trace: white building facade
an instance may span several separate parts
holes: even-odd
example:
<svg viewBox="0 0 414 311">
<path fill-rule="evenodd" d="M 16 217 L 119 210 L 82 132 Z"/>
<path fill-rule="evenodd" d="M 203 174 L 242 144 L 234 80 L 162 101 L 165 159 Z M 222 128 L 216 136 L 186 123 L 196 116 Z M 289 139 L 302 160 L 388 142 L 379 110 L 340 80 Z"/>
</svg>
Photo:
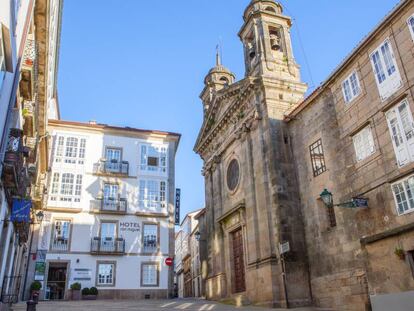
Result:
<svg viewBox="0 0 414 311">
<path fill-rule="evenodd" d="M 180 138 L 180 134 L 108 126 L 104 125 L 59 121 L 49 121 L 49 131 L 54 140 L 50 150 L 51 168 L 49 179 L 47 205 L 37 241 L 36 270 L 32 278 L 43 282 L 43 291 L 41 297 L 45 299 L 64 299 L 69 297 L 71 284 L 78 282 L 84 287 L 98 287 L 100 299 L 109 298 L 137 299 L 150 298 L 167 298 L 172 295 L 173 285 L 173 268 L 166 265 L 165 260 L 174 255 L 174 227 L 175 155 Z"/>
<path fill-rule="evenodd" d="M 38 191 L 47 172 L 48 161 L 46 152 L 48 140 L 46 133 L 49 101 L 54 103 L 50 110 L 58 111 L 55 92 L 61 24 L 62 0 L 5 0 L 0 2 L 0 148 L 0 170 L 1 174 L 0 189 L 0 310 L 8 310 L 12 303 L 27 298 L 24 291 L 27 283 L 28 259 L 31 255 L 31 237 L 36 228 L 34 216 L 42 207 L 42 191 Z M 19 221 L 15 218 L 18 207 L 16 201 L 28 203 L 31 207 L 26 221 Z M 47 100 L 44 95 L 46 91 L 46 84 L 53 85 Z"/>
</svg>

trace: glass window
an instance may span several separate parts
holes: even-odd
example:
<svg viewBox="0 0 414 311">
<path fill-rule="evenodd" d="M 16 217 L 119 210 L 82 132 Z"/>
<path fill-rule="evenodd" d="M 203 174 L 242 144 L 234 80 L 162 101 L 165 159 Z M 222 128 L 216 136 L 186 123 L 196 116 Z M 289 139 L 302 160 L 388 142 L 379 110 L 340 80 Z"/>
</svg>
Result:
<svg viewBox="0 0 414 311">
<path fill-rule="evenodd" d="M 56 140 L 55 153 L 55 162 L 58 163 L 75 164 L 79 164 L 83 165 L 85 160 L 86 144 L 86 139 L 84 138 L 69 137 L 63 136 L 58 136 Z"/>
<path fill-rule="evenodd" d="M 158 146 L 145 145 L 141 145 L 141 170 L 144 170 L 158 172 L 167 172 L 167 148 Z"/>
<path fill-rule="evenodd" d="M 353 137 L 353 141 L 356 154 L 357 161 L 361 161 L 368 157 L 372 154 L 375 153 L 375 146 L 370 125 L 362 130 Z"/>
<path fill-rule="evenodd" d="M 321 139 L 320 139 L 314 143 L 309 147 L 310 149 L 310 154 L 312 166 L 314 177 L 316 177 L 320 175 L 324 172 L 326 171 L 326 167 L 325 162 L 323 148 Z"/>
<path fill-rule="evenodd" d="M 371 61 L 379 91 L 382 100 L 386 99 L 396 92 L 402 85 L 402 81 L 397 66 L 396 62 L 391 45 L 391 44 L 387 38 L 370 56 Z"/>
<path fill-rule="evenodd" d="M 57 251 L 67 251 L 69 247 L 70 229 L 71 222 L 67 220 L 56 220 L 54 226 L 54 230 L 52 242 L 51 249 Z"/>
<path fill-rule="evenodd" d="M 51 185 L 50 201 L 75 202 L 81 202 L 82 190 L 83 175 L 79 174 L 75 175 L 71 173 L 59 173 L 55 172 L 52 176 Z"/>
<path fill-rule="evenodd" d="M 342 87 L 344 96 L 346 103 L 349 103 L 361 93 L 361 91 L 358 77 L 356 72 L 354 72 L 342 83 Z"/>
<path fill-rule="evenodd" d="M 396 204 L 398 214 L 401 215 L 412 212 L 414 211 L 414 175 L 393 184 L 392 187 Z"/>
<path fill-rule="evenodd" d="M 64 173 L 63 175 L 62 173 L 61 188 L 61 195 L 66 195 L 68 196 L 73 194 L 73 188 L 74 178 L 74 174 L 68 173 Z"/>
<path fill-rule="evenodd" d="M 115 264 L 111 263 L 101 263 L 99 264 L 98 265 L 98 276 L 97 281 L 98 285 L 114 285 L 114 272 Z"/>
<path fill-rule="evenodd" d="M 403 100 L 403 101 L 394 107 L 389 110 L 386 114 L 386 116 L 393 144 L 394 149 L 399 166 L 401 167 L 413 161 L 414 161 L 414 123 L 412 114 L 407 100 Z"/>
<path fill-rule="evenodd" d="M 158 225 L 156 224 L 144 224 L 143 229 L 143 249 L 144 253 L 153 253 L 157 251 L 158 247 Z"/>
<path fill-rule="evenodd" d="M 158 265 L 156 264 L 143 264 L 142 267 L 142 286 L 158 286 Z"/>
<path fill-rule="evenodd" d="M 414 15 L 410 17 L 407 22 L 408 22 L 409 29 L 411 33 L 413 39 L 414 41 Z"/>
<path fill-rule="evenodd" d="M 146 208 L 155 209 L 159 207 L 163 208 L 166 207 L 166 188 L 167 186 L 165 181 L 149 180 L 140 180 L 139 195 L 140 207 Z"/>
</svg>

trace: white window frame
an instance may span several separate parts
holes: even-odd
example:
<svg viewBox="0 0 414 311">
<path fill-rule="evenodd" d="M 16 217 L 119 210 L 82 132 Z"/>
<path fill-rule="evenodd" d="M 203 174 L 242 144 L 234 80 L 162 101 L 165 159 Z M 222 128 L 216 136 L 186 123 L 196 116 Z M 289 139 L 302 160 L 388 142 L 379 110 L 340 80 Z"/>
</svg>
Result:
<svg viewBox="0 0 414 311">
<path fill-rule="evenodd" d="M 373 136 L 371 127 L 372 126 L 368 125 L 352 137 L 356 156 L 357 161 L 359 162 L 364 160 L 369 157 L 376 152 L 376 150 Z"/>
<path fill-rule="evenodd" d="M 158 210 L 166 208 L 167 204 L 167 181 L 163 180 L 149 179 L 141 179 L 139 182 L 139 206 L 141 209 Z"/>
<path fill-rule="evenodd" d="M 114 286 L 115 284 L 115 278 L 116 268 L 115 263 L 110 263 L 98 262 L 97 267 L 97 278 L 96 283 L 97 281 L 97 286 Z M 102 266 L 106 268 L 110 267 L 110 270 L 106 271 L 101 270 L 101 265 Z M 99 277 L 101 276 L 101 271 L 102 271 L 103 278 Z"/>
<path fill-rule="evenodd" d="M 78 173 L 78 174 L 71 172 L 61 172 L 57 171 L 52 173 L 51 178 L 51 190 L 49 198 L 50 202 L 71 203 L 80 203 L 82 197 L 83 175 Z"/>
<path fill-rule="evenodd" d="M 54 162 L 56 163 L 72 165 L 74 164 L 83 165 L 85 164 L 86 148 L 86 138 L 77 136 L 69 135 L 62 135 L 58 134 L 56 137 L 54 155 Z"/>
<path fill-rule="evenodd" d="M 414 212 L 414 174 L 400 180 L 396 182 L 391 185 L 391 189 L 393 194 L 397 213 L 400 216 L 408 214 Z"/>
<path fill-rule="evenodd" d="M 140 170 L 143 171 L 152 172 L 167 173 L 168 169 L 168 148 L 166 145 L 144 144 L 140 144 Z M 157 166 L 152 166 L 148 164 L 148 158 L 150 157 L 157 158 Z"/>
<path fill-rule="evenodd" d="M 342 83 L 342 90 L 344 99 L 347 104 L 351 103 L 351 102 L 359 96 L 362 92 L 358 74 L 356 70 L 354 70 Z"/>
<path fill-rule="evenodd" d="M 142 274 L 142 279 L 141 286 L 144 287 L 158 287 L 159 285 L 159 278 L 160 270 L 159 272 L 160 267 L 158 263 L 142 263 L 142 270 L 141 268 Z M 155 279 L 153 274 L 150 281 L 149 282 L 146 278 L 149 272 L 155 273 Z M 151 271 L 146 271 L 145 267 L 151 267 Z"/>
<path fill-rule="evenodd" d="M 414 14 L 412 15 L 407 19 L 407 23 L 412 37 L 413 42 L 414 40 Z"/>
<path fill-rule="evenodd" d="M 389 38 L 388 38 L 382 42 L 380 46 L 373 51 L 370 55 L 371 64 L 381 99 L 383 101 L 384 101 L 394 94 L 397 90 L 401 88 L 403 84 L 401 76 L 399 71 L 398 64 L 396 60 L 391 42 Z"/>
<path fill-rule="evenodd" d="M 414 161 L 414 122 L 413 117 L 409 103 L 407 99 L 405 99 L 390 109 L 386 113 L 386 117 L 393 146 L 397 161 L 399 167 L 403 167 L 409 163 Z M 407 110 L 407 114 L 405 119 L 402 118 L 400 111 L 400 108 L 405 105 Z M 395 116 L 395 123 L 391 123 L 391 116 L 393 113 Z"/>
</svg>

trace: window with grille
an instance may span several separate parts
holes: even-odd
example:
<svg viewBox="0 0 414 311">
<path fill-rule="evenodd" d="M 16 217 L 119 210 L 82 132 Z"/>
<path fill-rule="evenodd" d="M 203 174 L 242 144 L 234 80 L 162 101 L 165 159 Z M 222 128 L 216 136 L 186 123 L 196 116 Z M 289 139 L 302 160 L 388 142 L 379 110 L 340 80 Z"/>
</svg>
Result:
<svg viewBox="0 0 414 311">
<path fill-rule="evenodd" d="M 371 128 L 372 127 L 368 126 L 362 130 L 355 135 L 353 137 L 353 141 L 356 154 L 357 161 L 361 161 L 373 154 L 375 153 L 375 146 L 372 133 Z"/>
<path fill-rule="evenodd" d="M 139 204 L 141 208 L 153 209 L 162 208 L 166 208 L 166 181 L 150 180 L 140 180 L 139 187 Z"/>
<path fill-rule="evenodd" d="M 145 145 L 141 145 L 141 163 L 140 168 L 144 171 L 160 172 L 164 173 L 167 172 L 167 148 L 162 146 Z"/>
<path fill-rule="evenodd" d="M 51 201 L 70 202 L 80 202 L 82 194 L 82 187 L 83 177 L 81 174 L 65 173 L 54 172 L 52 176 L 51 188 L 50 199 Z"/>
<path fill-rule="evenodd" d="M 322 173 L 326 171 L 326 167 L 325 162 L 323 148 L 321 139 L 320 139 L 314 143 L 309 147 L 312 166 L 313 172 L 314 177 L 316 177 L 322 174 Z"/>
<path fill-rule="evenodd" d="M 143 229 L 143 252 L 146 253 L 153 253 L 157 251 L 158 249 L 158 225 L 156 224 L 144 224 Z"/>
<path fill-rule="evenodd" d="M 395 201 L 398 215 L 402 215 L 414 212 L 414 174 L 406 178 L 397 182 L 392 185 L 392 189 L 394 196 Z"/>
<path fill-rule="evenodd" d="M 350 103 L 352 101 L 361 94 L 361 89 L 357 73 L 355 70 L 348 78 L 343 81 L 342 86 L 343 93 L 346 103 Z"/>
<path fill-rule="evenodd" d="M 71 221 L 67 220 L 56 220 L 54 224 L 53 237 L 51 247 L 52 250 L 57 251 L 67 251 L 69 248 L 70 231 Z"/>
<path fill-rule="evenodd" d="M 142 264 L 142 286 L 154 287 L 158 286 L 158 272 L 159 274 L 158 268 L 158 264 Z"/>
<path fill-rule="evenodd" d="M 98 269 L 97 284 L 103 286 L 112 286 L 115 284 L 114 280 L 115 268 L 115 264 L 113 263 L 99 263 L 98 265 Z"/>
<path fill-rule="evenodd" d="M 402 86 L 402 82 L 401 78 L 396 61 L 390 41 L 387 39 L 370 55 L 372 67 L 374 71 L 375 77 L 379 91 L 381 99 L 384 100 L 391 96 L 393 94 Z"/>
<path fill-rule="evenodd" d="M 84 138 L 71 137 L 61 136 L 56 137 L 55 156 L 55 163 L 78 164 L 83 165 L 85 161 L 86 143 L 86 139 Z"/>
</svg>

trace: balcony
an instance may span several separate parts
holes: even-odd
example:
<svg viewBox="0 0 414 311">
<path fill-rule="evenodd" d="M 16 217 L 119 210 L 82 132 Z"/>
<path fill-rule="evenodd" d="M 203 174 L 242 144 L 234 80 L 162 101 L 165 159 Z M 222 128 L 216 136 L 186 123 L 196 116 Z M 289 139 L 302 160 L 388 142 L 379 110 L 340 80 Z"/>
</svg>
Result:
<svg viewBox="0 0 414 311">
<path fill-rule="evenodd" d="M 9 199 L 14 196 L 18 196 L 22 197 L 26 196 L 29 185 L 30 187 L 30 182 L 27 168 L 24 167 L 24 154 L 25 148 L 23 147 L 22 140 L 23 132 L 19 129 L 11 129 L 9 134 L 6 151 L 5 153 L 2 177 L 7 194 Z"/>
<path fill-rule="evenodd" d="M 116 199 L 114 198 L 100 198 L 92 202 L 92 211 L 100 213 L 122 214 L 126 214 L 127 212 L 127 200 L 123 198 Z"/>
<path fill-rule="evenodd" d="M 20 93 L 22 97 L 26 100 L 33 100 L 34 96 L 34 83 L 35 79 L 34 77 L 35 73 L 36 59 L 36 44 L 34 38 L 27 38 L 24 51 L 22 63 L 20 85 Z"/>
<path fill-rule="evenodd" d="M 100 162 L 96 163 L 94 166 L 94 174 L 99 175 L 111 175 L 115 176 L 124 177 L 129 175 L 129 162 L 125 161 L 106 161 L 105 159 L 101 159 Z"/>
<path fill-rule="evenodd" d="M 56 238 L 58 239 L 54 239 L 51 243 L 51 251 L 64 252 L 68 251 L 69 249 L 69 239 L 65 238 Z"/>
<path fill-rule="evenodd" d="M 91 241 L 91 253 L 97 255 L 124 255 L 125 253 L 125 240 L 122 238 L 117 238 L 107 237 L 103 238 L 99 237 L 94 237 Z"/>
<path fill-rule="evenodd" d="M 34 117 L 35 113 L 35 103 L 31 101 L 24 101 L 22 113 L 23 114 L 24 122 L 23 131 L 25 136 L 32 137 L 34 136 L 35 132 L 35 122 Z"/>
</svg>

